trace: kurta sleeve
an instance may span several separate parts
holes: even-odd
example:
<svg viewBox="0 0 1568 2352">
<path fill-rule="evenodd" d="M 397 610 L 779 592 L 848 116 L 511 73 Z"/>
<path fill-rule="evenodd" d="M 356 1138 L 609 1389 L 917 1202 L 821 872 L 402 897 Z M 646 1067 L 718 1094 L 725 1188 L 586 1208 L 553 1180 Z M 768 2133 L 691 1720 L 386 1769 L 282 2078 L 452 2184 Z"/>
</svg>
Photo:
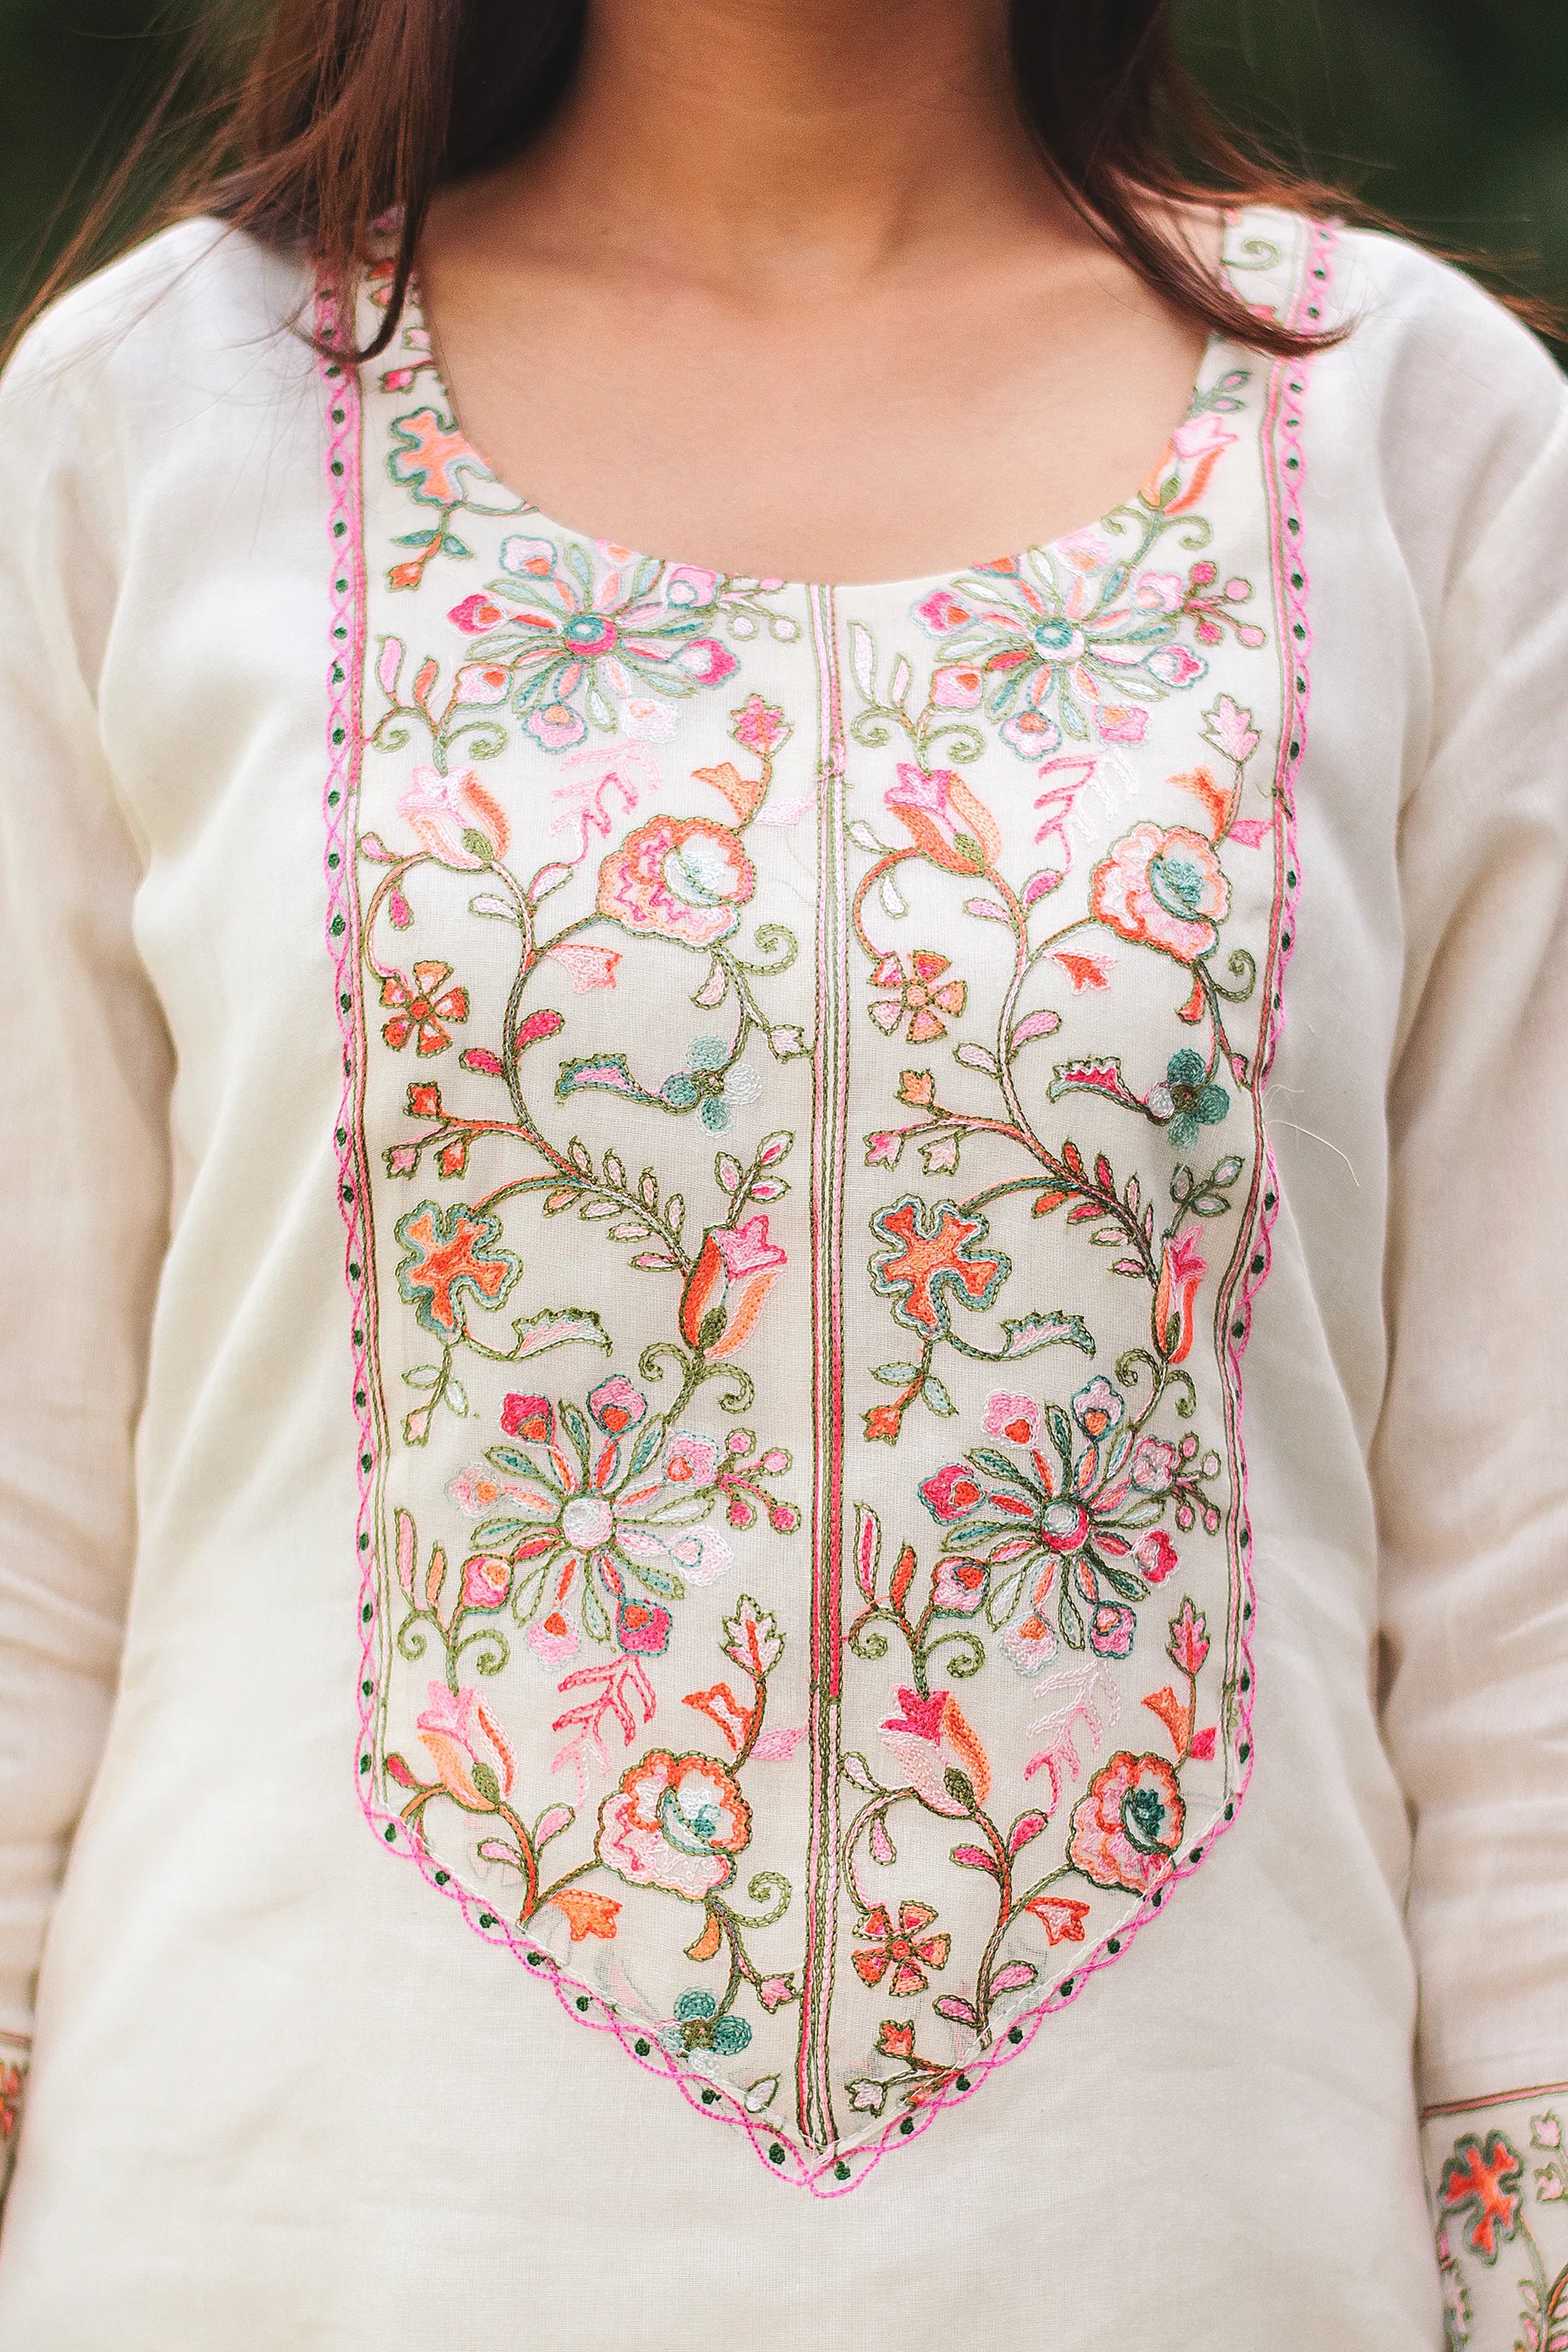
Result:
<svg viewBox="0 0 1568 2352">
<path fill-rule="evenodd" d="M 1419 2077 L 1450 2344 L 1491 2352 L 1568 2347 L 1568 398 L 1531 355 L 1532 424 L 1512 491 L 1478 518 L 1470 551 L 1455 562 L 1433 648 L 1435 719 L 1429 756 L 1405 813 L 1400 845 L 1407 982 L 1390 1106 L 1391 1199 L 1386 1296 L 1390 1374 L 1373 1455 L 1383 1550 L 1387 1740 L 1415 1828 L 1409 1919 L 1420 1982 Z"/>
<path fill-rule="evenodd" d="M 142 863 L 100 740 L 94 686 L 113 615 L 116 516 L 94 468 L 74 393 L 81 362 L 52 319 L 25 342 L 0 386 L 0 910 L 5 1010 L 0 1024 L 0 1225 L 4 1231 L 5 1338 L 0 1344 L 0 2126 L 6 2170 L 16 2136 L 38 1965 L 70 1838 L 103 1748 L 119 1655 L 134 1543 L 133 1452 L 154 1286 L 167 1230 L 170 1050 L 160 1010 L 133 942 L 133 903 Z"/>
</svg>

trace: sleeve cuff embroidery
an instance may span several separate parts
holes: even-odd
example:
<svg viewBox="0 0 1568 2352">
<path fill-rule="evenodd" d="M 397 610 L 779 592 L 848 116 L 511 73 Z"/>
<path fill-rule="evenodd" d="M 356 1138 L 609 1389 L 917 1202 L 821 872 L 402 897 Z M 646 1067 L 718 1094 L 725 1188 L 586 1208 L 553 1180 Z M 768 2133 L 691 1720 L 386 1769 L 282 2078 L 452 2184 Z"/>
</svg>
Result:
<svg viewBox="0 0 1568 2352">
<path fill-rule="evenodd" d="M 1436 2230 L 1447 2352 L 1568 2352 L 1568 2082 L 1497 2095 L 1490 2099 L 1439 2105 L 1425 2110 L 1423 2137 Z"/>
</svg>

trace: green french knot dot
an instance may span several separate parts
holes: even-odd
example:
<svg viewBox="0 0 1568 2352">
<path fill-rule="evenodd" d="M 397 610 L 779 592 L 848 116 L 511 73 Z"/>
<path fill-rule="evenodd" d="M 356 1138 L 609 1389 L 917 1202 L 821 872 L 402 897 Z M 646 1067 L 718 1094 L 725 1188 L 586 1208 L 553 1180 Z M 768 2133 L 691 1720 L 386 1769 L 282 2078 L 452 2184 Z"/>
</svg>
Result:
<svg viewBox="0 0 1568 2352">
<path fill-rule="evenodd" d="M 910 2136 L 915 2128 L 912 2118 L 906 2117 L 901 2122 L 900 2127 L 901 2133 L 905 2136 Z"/>
<path fill-rule="evenodd" d="M 1022 2029 L 1016 2025 L 1009 2030 L 1007 2038 L 1011 2043 L 1016 2044 L 1022 2042 L 1024 2037 Z"/>
<path fill-rule="evenodd" d="M 397 1832 L 394 1825 L 389 1824 L 384 1832 L 385 1842 L 392 1843 L 395 1842 Z"/>
<path fill-rule="evenodd" d="M 1120 1938 L 1113 1937 L 1109 1939 L 1106 1948 L 1109 1953 L 1114 1956 L 1120 1953 L 1121 1947 Z"/>
<path fill-rule="evenodd" d="M 645 2058 L 651 2054 L 651 2044 L 645 2039 L 639 2038 L 633 2043 L 634 2053 L 638 2058 Z"/>
<path fill-rule="evenodd" d="M 372 1759 L 367 1755 L 360 1759 L 359 1770 L 363 1774 L 368 1773 L 371 1769 Z"/>
<path fill-rule="evenodd" d="M 1070 1977 L 1063 1980 L 1059 1988 L 1060 1992 L 1064 1997 L 1071 1995 L 1075 1979 Z"/>
<path fill-rule="evenodd" d="M 586 2013 L 590 2006 L 589 1997 L 579 1995 L 575 2000 L 574 2005 L 580 2013 Z"/>
<path fill-rule="evenodd" d="M 704 2089 L 700 2095 L 701 2103 L 706 2106 L 710 2106 L 715 2104 L 717 2095 L 712 2089 Z"/>
<path fill-rule="evenodd" d="M 374 1684 L 369 1680 L 363 1680 L 361 1685 L 362 1696 L 372 1696 L 374 1691 Z M 362 1769 L 365 1769 L 363 1762 Z"/>
<path fill-rule="evenodd" d="M 781 2164 L 784 2161 L 785 2152 L 782 2146 L 774 2144 L 768 2150 L 769 2160 L 775 2164 Z"/>
<path fill-rule="evenodd" d="M 835 2164 L 835 2177 L 841 2180 L 847 2180 L 850 2176 L 850 2168 L 847 2162 L 840 2160 Z"/>
<path fill-rule="evenodd" d="M 443 1886 L 449 1883 L 450 1874 L 444 1870 L 439 1870 L 435 1873 L 435 1883 L 438 1885 Z"/>
<path fill-rule="evenodd" d="M 481 1930 L 488 1930 L 494 1927 L 498 1924 L 495 1916 L 488 1912 L 480 1912 L 478 1923 Z"/>
<path fill-rule="evenodd" d="M 362 1607 L 362 1622 L 369 1622 L 373 1614 L 373 1605 L 367 1602 Z"/>
</svg>

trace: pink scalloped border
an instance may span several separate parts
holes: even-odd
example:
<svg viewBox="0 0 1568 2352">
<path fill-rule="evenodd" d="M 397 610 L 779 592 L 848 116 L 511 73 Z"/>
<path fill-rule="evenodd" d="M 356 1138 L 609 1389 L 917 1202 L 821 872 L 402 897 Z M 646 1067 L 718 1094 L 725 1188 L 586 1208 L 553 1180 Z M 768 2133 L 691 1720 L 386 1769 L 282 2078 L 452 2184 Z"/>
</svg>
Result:
<svg viewBox="0 0 1568 2352">
<path fill-rule="evenodd" d="M 1255 1682 L 1250 1631 L 1255 1603 L 1246 1457 L 1241 1440 L 1242 1367 L 1256 1297 L 1268 1274 L 1279 1187 L 1262 1115 L 1261 1096 L 1283 1024 L 1283 976 L 1294 947 L 1300 885 L 1295 788 L 1305 750 L 1310 688 L 1310 584 L 1302 554 L 1303 410 L 1312 360 L 1279 361 L 1272 370 L 1262 434 L 1270 520 L 1276 614 L 1286 671 L 1277 796 L 1283 821 L 1277 828 L 1274 911 L 1263 978 L 1273 1002 L 1254 1080 L 1259 1144 L 1242 1248 L 1222 1289 L 1228 1432 L 1240 1475 L 1231 1519 L 1232 1571 L 1242 1599 L 1237 1664 L 1245 1678 L 1236 1752 L 1244 1769 L 1225 1810 L 1199 1847 L 1044 2000 L 927 2105 L 889 2122 L 877 2138 L 817 2159 L 806 2156 L 782 2132 L 677 2064 L 648 2032 L 633 2028 L 533 1940 L 510 1927 L 443 1870 L 377 1799 L 373 1786 L 379 1583 L 374 1530 L 375 1463 L 380 1442 L 372 1375 L 376 1307 L 364 1206 L 360 934 L 352 860 L 362 756 L 365 596 L 361 469 L 362 403 L 358 372 L 323 357 L 320 368 L 327 416 L 328 534 L 332 555 L 325 818 L 328 940 L 345 1063 L 337 1136 L 340 1203 L 345 1222 L 345 1274 L 351 1298 L 358 1487 L 356 1527 L 362 1645 L 355 1773 L 363 1811 L 384 1844 L 415 1863 L 432 1887 L 457 1901 L 470 1929 L 542 1975 L 574 2020 L 614 2034 L 636 2064 L 673 2083 L 692 2108 L 742 2128 L 771 2174 L 821 2197 L 843 2196 L 868 2178 L 886 2152 L 924 2132 L 942 2110 L 972 2097 L 993 2069 L 1023 2053 L 1047 2018 L 1079 1998 L 1092 1975 L 1117 1959 L 1228 1826 L 1250 1783 Z M 1315 325 L 1326 304 L 1338 232 L 1333 223 L 1308 223 L 1300 278 L 1287 317 L 1293 329 Z M 326 289 L 317 299 L 317 332 L 324 344 L 335 331 L 339 305 Z"/>
</svg>

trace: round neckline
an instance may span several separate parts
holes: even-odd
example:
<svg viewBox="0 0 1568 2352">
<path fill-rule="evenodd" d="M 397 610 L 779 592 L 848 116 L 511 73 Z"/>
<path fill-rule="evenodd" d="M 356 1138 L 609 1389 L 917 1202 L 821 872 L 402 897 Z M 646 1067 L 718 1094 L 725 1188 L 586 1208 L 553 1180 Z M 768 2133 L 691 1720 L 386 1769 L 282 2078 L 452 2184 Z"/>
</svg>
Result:
<svg viewBox="0 0 1568 2352">
<path fill-rule="evenodd" d="M 1230 339 L 1215 328 L 1206 337 L 1182 415 L 1174 420 L 1152 463 L 1115 506 L 1068 530 L 1014 551 L 903 578 L 845 583 L 729 572 L 713 564 L 654 554 L 601 533 L 566 524 L 503 478 L 466 431 L 442 362 L 416 272 L 409 279 L 405 303 L 405 325 L 423 333 L 428 371 L 436 394 L 453 430 L 503 497 L 515 500 L 518 520 L 531 519 L 542 537 L 605 550 L 620 566 L 657 565 L 660 574 L 688 572 L 750 585 L 765 593 L 820 594 L 841 600 L 915 600 L 953 581 L 977 574 L 1019 572 L 1026 563 L 1072 562 L 1072 543 L 1113 531 L 1173 445 L 1175 434 L 1191 415 Z M 1220 275 L 1229 291 L 1237 295 L 1230 253 L 1232 237 L 1245 226 L 1249 207 L 1235 207 L 1221 214 Z"/>
</svg>

